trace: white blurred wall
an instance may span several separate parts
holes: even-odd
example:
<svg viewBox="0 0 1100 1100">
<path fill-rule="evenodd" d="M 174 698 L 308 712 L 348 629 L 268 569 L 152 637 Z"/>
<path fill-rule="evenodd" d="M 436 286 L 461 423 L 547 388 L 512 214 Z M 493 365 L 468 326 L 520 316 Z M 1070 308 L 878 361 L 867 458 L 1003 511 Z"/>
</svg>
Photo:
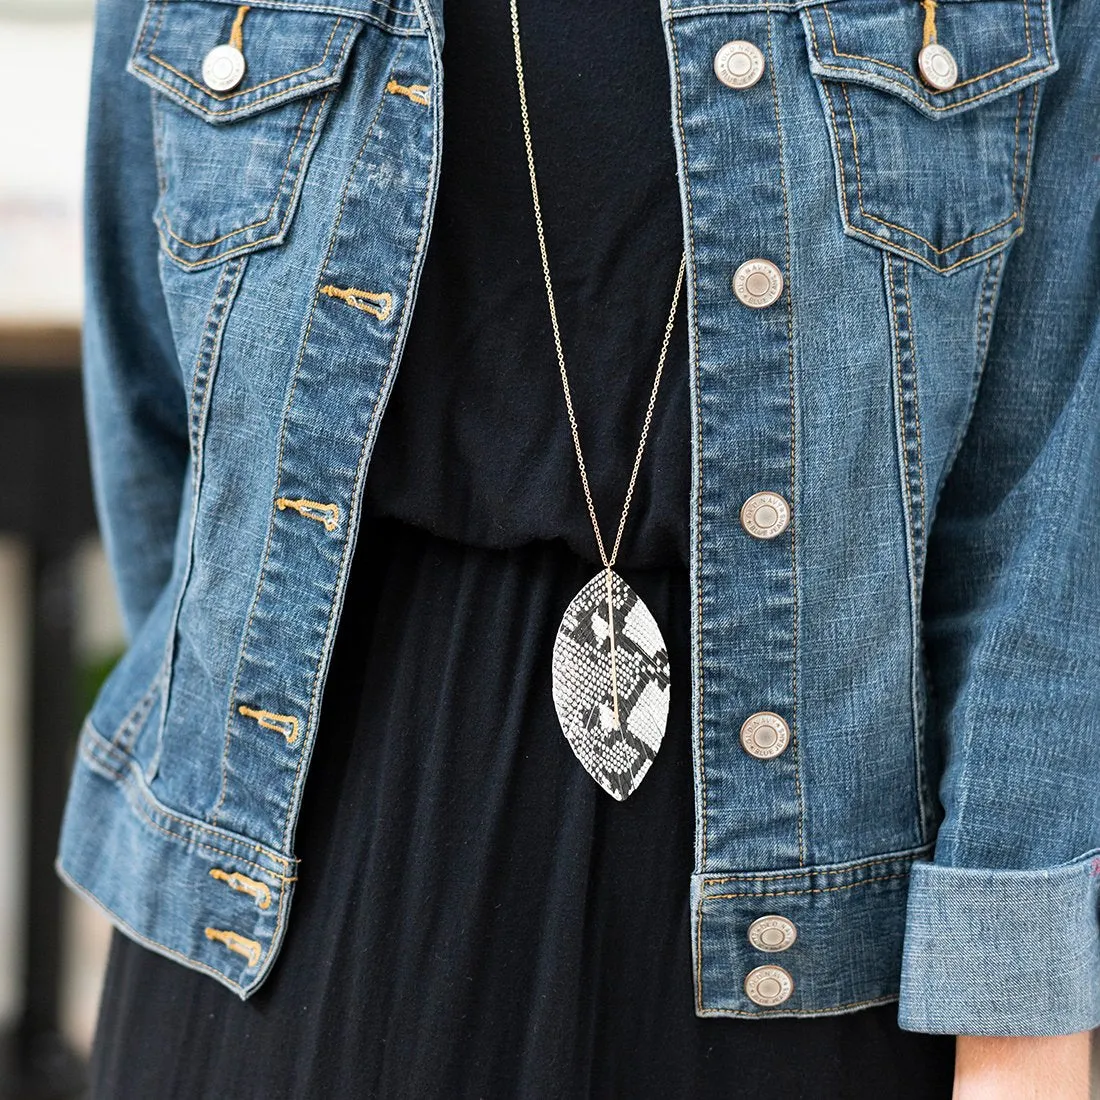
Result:
<svg viewBox="0 0 1100 1100">
<path fill-rule="evenodd" d="M 0 101 L 10 106 L 0 114 L 0 293 L 0 322 L 79 318 L 81 305 L 79 209 L 92 29 L 89 19 L 40 23 L 4 18 L 4 5 L 0 1 Z"/>
</svg>

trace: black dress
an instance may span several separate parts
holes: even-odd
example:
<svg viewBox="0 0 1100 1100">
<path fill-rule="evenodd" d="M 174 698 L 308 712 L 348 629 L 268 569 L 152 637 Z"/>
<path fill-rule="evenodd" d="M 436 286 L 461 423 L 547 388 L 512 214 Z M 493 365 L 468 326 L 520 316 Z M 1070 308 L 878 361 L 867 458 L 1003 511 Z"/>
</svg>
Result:
<svg viewBox="0 0 1100 1100">
<path fill-rule="evenodd" d="M 436 216 L 405 352 L 367 476 L 364 513 L 294 845 L 301 863 L 285 941 L 271 975 L 249 1000 L 114 931 L 91 1064 L 95 1100 L 311 1097 L 523 1098 L 823 1097 L 950 1098 L 955 1039 L 900 1031 L 894 1003 L 833 1017 L 752 1020 L 694 1015 L 687 897 L 693 854 L 688 561 L 690 430 L 685 286 L 617 567 L 653 611 L 667 642 L 672 675 L 668 732 L 639 790 L 618 803 L 596 785 L 572 754 L 554 715 L 550 682 L 552 642 L 567 603 L 600 566 L 569 431 L 538 256 L 506 0 L 447 0 L 444 150 Z M 613 542 L 675 285 L 682 244 L 665 54 L 657 5 L 621 0 L 601 5 L 598 28 L 577 0 L 522 4 L 521 27 L 536 169 L 566 360 L 594 501 L 607 547 Z"/>
</svg>

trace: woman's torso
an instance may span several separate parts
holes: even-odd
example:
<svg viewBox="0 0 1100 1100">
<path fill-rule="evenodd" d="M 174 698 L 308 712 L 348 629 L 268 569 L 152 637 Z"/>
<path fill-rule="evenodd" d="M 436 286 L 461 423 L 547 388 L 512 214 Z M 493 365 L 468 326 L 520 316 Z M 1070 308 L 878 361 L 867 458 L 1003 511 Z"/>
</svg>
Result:
<svg viewBox="0 0 1100 1100">
<path fill-rule="evenodd" d="M 599 565 L 568 426 L 539 263 L 504 9 L 476 2 L 452 11 L 446 56 L 448 135 L 435 223 L 411 331 L 365 482 L 365 507 L 294 846 L 301 859 L 292 920 L 278 967 L 248 1001 L 116 934 L 95 1050 L 96 1094 L 122 1100 L 156 1087 L 178 1096 L 265 1094 L 553 1098 L 706 1096 L 948 1096 L 953 1039 L 900 1032 L 893 1003 L 838 1017 L 768 1022 L 700 1018 L 693 1002 L 688 884 L 693 858 L 694 800 L 690 735 L 688 538 L 689 432 L 687 337 L 681 305 L 623 540 L 619 568 L 651 606 L 667 641 L 672 672 L 669 728 L 651 771 L 626 802 L 613 802 L 585 773 L 563 737 L 550 700 L 550 646 L 565 604 Z M 662 63 L 658 30 L 624 3 L 602 11 L 603 37 L 533 6 L 523 25 L 532 136 L 570 383 L 598 517 L 610 546 L 630 473 L 679 259 L 678 205 L 665 99 L 658 84 L 641 81 L 608 112 L 615 87 L 576 82 L 576 72 L 599 73 L 610 46 L 639 73 Z"/>
</svg>

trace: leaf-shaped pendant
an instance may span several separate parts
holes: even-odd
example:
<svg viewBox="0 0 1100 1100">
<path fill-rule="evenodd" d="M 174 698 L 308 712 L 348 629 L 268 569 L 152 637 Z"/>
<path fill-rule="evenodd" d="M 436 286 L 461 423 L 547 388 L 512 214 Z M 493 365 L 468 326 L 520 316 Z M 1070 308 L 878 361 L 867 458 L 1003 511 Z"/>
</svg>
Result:
<svg viewBox="0 0 1100 1100">
<path fill-rule="evenodd" d="M 578 759 L 598 784 L 617 800 L 623 800 L 637 788 L 653 761 L 666 731 L 669 702 L 669 661 L 664 639 L 652 614 L 636 592 L 613 570 L 604 569 L 585 585 L 567 607 L 554 643 L 552 667 L 552 691 L 556 711 L 566 738 Z"/>
</svg>

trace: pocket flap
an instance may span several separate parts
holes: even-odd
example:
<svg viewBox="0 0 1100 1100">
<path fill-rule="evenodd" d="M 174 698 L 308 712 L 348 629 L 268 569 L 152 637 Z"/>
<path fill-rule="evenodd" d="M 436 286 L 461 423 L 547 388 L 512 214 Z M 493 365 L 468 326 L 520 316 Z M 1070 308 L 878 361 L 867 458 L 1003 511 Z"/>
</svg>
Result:
<svg viewBox="0 0 1100 1100">
<path fill-rule="evenodd" d="M 835 0 L 803 8 L 809 46 L 810 70 L 820 78 L 864 84 L 898 96 L 932 119 L 957 114 L 998 95 L 1011 93 L 1046 76 L 1058 68 L 1050 27 L 1049 0 L 943 0 L 935 6 L 936 40 L 954 55 L 959 74 L 952 88 L 940 91 L 925 85 L 918 72 L 917 57 L 923 41 L 924 9 L 916 0 Z"/>
<path fill-rule="evenodd" d="M 351 47 L 363 23 L 353 18 L 284 8 L 278 9 L 222 3 L 217 0 L 150 0 L 130 57 L 127 70 L 144 82 L 210 123 L 232 122 L 291 100 L 335 86 L 342 78 Z M 247 67 L 237 87 L 220 93 L 203 82 L 203 63 L 211 49 L 230 43 L 235 24 L 239 26 L 241 49 Z"/>
</svg>

